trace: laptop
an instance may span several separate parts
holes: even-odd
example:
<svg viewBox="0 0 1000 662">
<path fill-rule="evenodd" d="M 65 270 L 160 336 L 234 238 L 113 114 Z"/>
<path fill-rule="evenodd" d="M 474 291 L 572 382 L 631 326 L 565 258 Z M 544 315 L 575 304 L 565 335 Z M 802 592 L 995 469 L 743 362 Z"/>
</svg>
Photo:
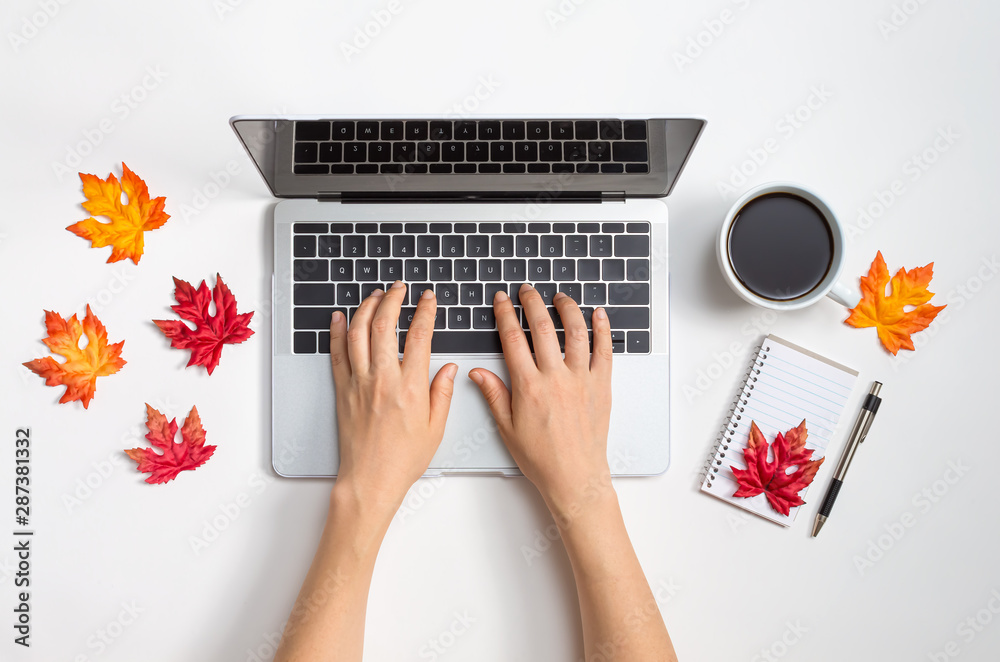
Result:
<svg viewBox="0 0 1000 662">
<path fill-rule="evenodd" d="M 397 330 L 401 350 L 416 301 L 424 289 L 432 288 L 439 299 L 429 377 L 448 361 L 459 365 L 445 436 L 425 475 L 521 475 L 502 443 L 486 403 L 466 372 L 479 365 L 509 381 L 491 308 L 494 293 L 502 288 L 516 302 L 519 285 L 529 281 L 549 304 L 559 290 L 578 301 L 588 322 L 595 306 L 604 306 L 612 322 L 614 348 L 613 399 L 607 460 L 614 476 L 664 473 L 670 462 L 668 211 L 663 199 L 671 192 L 705 124 L 702 119 L 629 117 L 511 117 L 487 118 L 399 117 L 365 118 L 324 116 L 236 116 L 229 122 L 273 195 L 283 199 L 273 210 L 272 465 L 284 477 L 335 476 L 339 463 L 334 388 L 329 360 L 329 322 L 334 309 L 349 315 L 372 290 L 402 279 L 409 287 Z M 555 309 L 550 307 L 557 329 L 561 328 Z"/>
</svg>

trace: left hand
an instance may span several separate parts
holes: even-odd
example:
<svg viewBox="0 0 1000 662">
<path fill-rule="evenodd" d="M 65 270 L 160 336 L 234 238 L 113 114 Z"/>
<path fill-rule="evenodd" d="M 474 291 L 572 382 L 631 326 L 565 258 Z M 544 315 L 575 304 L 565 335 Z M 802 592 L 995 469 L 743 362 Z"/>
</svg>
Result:
<svg viewBox="0 0 1000 662">
<path fill-rule="evenodd" d="M 397 280 L 384 294 L 380 289 L 364 300 L 357 310 L 349 327 L 343 313 L 335 313 L 331 321 L 331 361 L 335 385 L 340 449 L 340 467 L 334 491 L 348 494 L 366 507 L 375 506 L 383 516 L 391 517 L 399 507 L 408 489 L 426 470 L 442 439 L 452 396 L 457 365 L 451 362 L 442 367 L 428 386 L 428 377 L 436 304 L 434 292 L 424 291 L 406 335 L 403 359 L 399 360 L 395 329 L 407 287 Z"/>
</svg>

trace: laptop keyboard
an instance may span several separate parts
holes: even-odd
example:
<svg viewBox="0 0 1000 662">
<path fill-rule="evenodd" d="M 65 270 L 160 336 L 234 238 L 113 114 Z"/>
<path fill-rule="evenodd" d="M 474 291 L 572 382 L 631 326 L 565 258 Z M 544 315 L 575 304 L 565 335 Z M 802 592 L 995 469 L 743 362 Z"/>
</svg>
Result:
<svg viewBox="0 0 1000 662">
<path fill-rule="evenodd" d="M 579 303 L 589 329 L 594 308 L 602 305 L 609 315 L 615 353 L 647 354 L 650 350 L 650 226 L 649 222 L 453 223 L 334 222 L 293 224 L 293 353 L 298 354 L 329 353 L 329 326 L 332 313 L 339 309 L 351 319 L 359 303 L 377 288 L 387 289 L 396 279 L 408 284 L 407 298 L 399 316 L 399 352 L 423 290 L 434 290 L 438 302 L 432 353 L 500 353 L 502 349 L 491 305 L 496 291 L 509 294 L 530 342 L 528 324 L 518 300 L 518 288 L 529 281 L 541 295 L 555 324 L 561 348 L 565 341 L 562 324 L 552 302 L 556 293 L 562 291 Z"/>
<path fill-rule="evenodd" d="M 298 174 L 337 175 L 366 174 L 523 174 L 577 173 L 582 174 L 644 174 L 650 172 L 646 120 L 464 120 L 349 120 L 295 121 L 293 173 Z"/>
</svg>

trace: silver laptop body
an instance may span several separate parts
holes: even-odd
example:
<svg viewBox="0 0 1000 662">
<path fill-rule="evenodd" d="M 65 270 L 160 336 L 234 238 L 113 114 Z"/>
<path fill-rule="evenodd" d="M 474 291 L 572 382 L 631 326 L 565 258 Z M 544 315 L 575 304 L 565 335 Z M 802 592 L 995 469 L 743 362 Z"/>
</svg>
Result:
<svg viewBox="0 0 1000 662">
<path fill-rule="evenodd" d="M 303 309 L 295 288 L 306 286 L 295 279 L 309 278 L 308 288 L 337 291 L 337 284 L 313 273 L 302 276 L 302 264 L 323 264 L 323 274 L 348 261 L 336 229 L 419 227 L 534 228 L 633 228 L 648 223 L 649 330 L 637 332 L 643 343 L 638 353 L 615 354 L 613 373 L 613 405 L 607 454 L 613 475 L 654 475 L 666 471 L 670 460 L 668 213 L 663 198 L 671 191 L 704 125 L 704 120 L 621 117 L 599 123 L 603 135 L 606 126 L 619 127 L 645 122 L 648 157 L 645 166 L 626 166 L 638 172 L 456 173 L 411 172 L 408 164 L 404 172 L 325 174 L 328 162 L 346 163 L 347 151 L 357 140 L 337 141 L 337 127 L 356 126 L 352 139 L 360 139 L 360 128 L 379 121 L 383 139 L 387 130 L 412 123 L 414 143 L 434 150 L 433 137 L 419 133 L 446 122 L 482 133 L 488 125 L 514 131 L 550 123 L 553 134 L 538 146 L 553 146 L 556 128 L 575 123 L 580 136 L 601 118 L 473 118 L 461 120 L 407 116 L 371 118 L 323 116 L 236 116 L 229 122 L 274 196 L 285 199 L 273 208 L 274 265 L 272 295 L 272 465 L 284 477 L 336 476 L 339 461 L 334 390 L 328 353 L 302 350 L 315 332 L 321 348 L 323 331 L 300 331 L 300 321 L 329 308 Z M 475 384 L 465 376 L 472 367 L 486 367 L 508 380 L 501 353 L 434 353 L 429 376 L 449 361 L 460 367 L 444 438 L 425 475 L 521 475 L 498 435 L 490 412 Z M 327 237 L 336 243 L 339 261 L 328 263 L 324 257 L 297 258 L 299 250 Z M 578 164 L 610 158 L 584 141 L 585 152 Z M 564 158 L 582 141 L 561 140 Z M 323 123 L 333 123 L 333 135 L 323 133 Z M 616 133 L 608 141 L 617 157 Z M 528 149 L 526 141 L 504 143 Z M 340 165 L 342 169 L 360 170 L 357 165 Z M 299 236 L 307 229 L 317 237 Z M 472 142 L 464 145 L 471 159 Z M 632 344 L 632 333 L 620 332 Z M 315 167 L 299 165 L 303 158 Z"/>
</svg>

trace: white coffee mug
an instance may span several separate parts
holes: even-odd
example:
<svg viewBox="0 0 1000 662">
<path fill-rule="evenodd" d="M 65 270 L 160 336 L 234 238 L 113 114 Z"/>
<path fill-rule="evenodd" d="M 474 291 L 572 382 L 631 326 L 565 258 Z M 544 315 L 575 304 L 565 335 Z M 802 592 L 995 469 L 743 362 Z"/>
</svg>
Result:
<svg viewBox="0 0 1000 662">
<path fill-rule="evenodd" d="M 827 204 L 813 192 L 799 185 L 783 182 L 772 182 L 757 187 L 744 193 L 731 208 L 722 225 L 717 244 L 717 256 L 720 268 L 731 289 L 745 301 L 761 307 L 784 311 L 804 308 L 827 296 L 848 308 L 856 307 L 861 297 L 856 288 L 839 280 L 845 261 L 845 236 L 842 226 Z M 827 272 L 818 285 L 808 292 L 795 298 L 786 300 L 775 300 L 762 297 L 747 288 L 737 277 L 729 251 L 729 238 L 734 221 L 747 203 L 759 197 L 775 193 L 783 193 L 803 199 L 812 205 L 821 213 L 829 228 L 832 238 L 832 258 Z"/>
</svg>

